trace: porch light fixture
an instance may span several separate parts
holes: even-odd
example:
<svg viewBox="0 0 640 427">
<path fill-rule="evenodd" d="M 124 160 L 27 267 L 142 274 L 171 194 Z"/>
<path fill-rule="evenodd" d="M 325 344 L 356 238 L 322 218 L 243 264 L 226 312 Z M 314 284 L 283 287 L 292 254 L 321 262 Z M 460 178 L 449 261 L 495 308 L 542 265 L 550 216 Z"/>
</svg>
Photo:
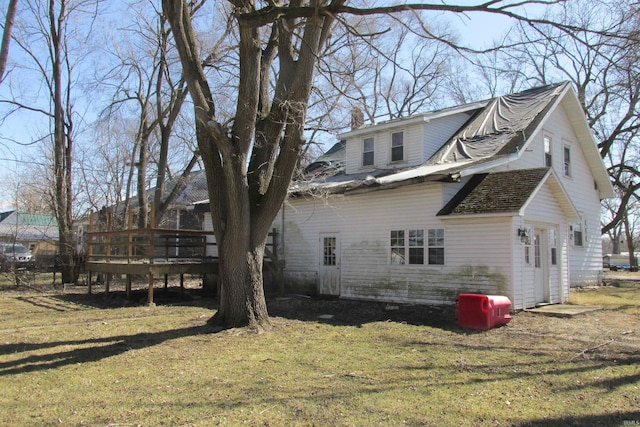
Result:
<svg viewBox="0 0 640 427">
<path fill-rule="evenodd" d="M 518 236 L 519 236 L 522 243 L 528 243 L 530 238 L 530 231 L 526 228 L 519 228 L 518 231 Z"/>
</svg>

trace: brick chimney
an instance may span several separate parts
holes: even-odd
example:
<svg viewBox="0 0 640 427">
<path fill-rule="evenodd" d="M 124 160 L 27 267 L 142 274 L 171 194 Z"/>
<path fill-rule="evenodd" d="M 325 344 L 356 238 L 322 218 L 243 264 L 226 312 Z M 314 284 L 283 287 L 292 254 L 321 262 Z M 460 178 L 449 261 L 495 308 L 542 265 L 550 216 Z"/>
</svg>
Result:
<svg viewBox="0 0 640 427">
<path fill-rule="evenodd" d="M 353 107 L 351 111 L 351 130 L 361 129 L 364 125 L 364 115 L 362 111 L 359 107 Z"/>
</svg>

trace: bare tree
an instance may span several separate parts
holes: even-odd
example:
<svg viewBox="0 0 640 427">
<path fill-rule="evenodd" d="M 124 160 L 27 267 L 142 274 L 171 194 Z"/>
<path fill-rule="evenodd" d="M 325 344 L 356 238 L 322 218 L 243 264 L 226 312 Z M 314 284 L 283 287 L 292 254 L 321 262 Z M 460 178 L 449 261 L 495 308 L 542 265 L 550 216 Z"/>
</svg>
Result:
<svg viewBox="0 0 640 427">
<path fill-rule="evenodd" d="M 55 214 L 59 229 L 59 248 L 62 265 L 62 281 L 67 282 L 75 282 L 73 231 L 72 222 L 74 198 L 72 165 L 76 131 L 76 115 L 74 109 L 74 93 L 78 81 L 74 75 L 79 55 L 78 49 L 83 45 L 90 30 L 90 25 L 80 25 L 75 20 L 71 26 L 71 19 L 83 17 L 93 18 L 97 12 L 97 0 L 63 0 L 44 2 L 26 0 L 21 11 L 19 25 L 14 30 L 14 40 L 19 49 L 24 63 L 15 65 L 29 73 L 35 71 L 42 84 L 42 92 L 45 97 L 39 98 L 40 92 L 30 87 L 16 98 L 14 90 L 14 98 L 2 100 L 3 105 L 9 105 L 12 111 L 20 110 L 42 115 L 50 123 L 50 133 L 41 139 L 50 142 L 51 166 L 53 181 L 53 203 L 52 210 Z"/>
<path fill-rule="evenodd" d="M 135 22 L 127 27 L 124 38 L 115 40 L 111 51 L 118 63 L 98 79 L 106 91 L 112 91 L 112 101 L 103 114 L 103 118 L 118 120 L 123 115 L 136 116 L 137 129 L 133 138 L 131 157 L 127 162 L 130 166 L 126 186 L 125 207 L 129 205 L 132 183 L 136 180 L 137 216 L 138 228 L 146 227 L 150 218 L 159 221 L 175 198 L 185 186 L 190 173 L 199 163 L 199 152 L 187 138 L 174 138 L 187 121 L 182 107 L 189 93 L 179 67 L 179 60 L 171 42 L 172 35 L 166 19 L 153 1 L 144 0 L 135 3 L 132 8 L 136 16 Z M 227 28 L 218 39 L 207 40 L 207 55 L 203 60 L 203 67 L 224 53 L 224 47 L 221 42 L 229 32 Z M 172 188 L 166 188 L 166 182 L 174 176 L 178 178 Z M 193 119 L 189 118 L 190 134 L 193 135 Z M 149 194 L 148 189 L 155 182 L 154 194 Z M 228 67 L 224 67 L 224 73 L 229 72 Z M 156 210 L 150 215 L 151 207 Z"/>
<path fill-rule="evenodd" d="M 219 119 L 217 87 L 212 87 L 202 67 L 192 8 L 186 0 L 163 0 L 163 9 L 172 29 L 191 97 L 194 103 L 197 139 L 205 168 L 211 203 L 211 213 L 220 255 L 219 275 L 221 282 L 220 308 L 212 319 L 212 323 L 224 326 L 250 325 L 259 328 L 270 325 L 262 286 L 262 262 L 267 234 L 286 196 L 290 181 L 306 142 L 305 127 L 316 69 L 335 24 L 349 26 L 348 17 L 403 13 L 413 14 L 420 10 L 459 13 L 485 11 L 525 19 L 516 13 L 522 2 L 512 7 L 500 1 L 467 6 L 436 4 L 407 4 L 372 8 L 349 6 L 342 0 L 305 3 L 295 0 L 287 3 L 271 2 L 262 6 L 250 0 L 228 2 L 225 19 L 233 22 L 239 66 L 236 82 L 235 111 L 230 122 Z M 422 34 L 432 35 L 427 26 L 420 26 Z M 540 21 L 529 19 L 533 24 Z"/>
<path fill-rule="evenodd" d="M 5 19 L 5 24 L 3 30 L 3 35 L 0 50 L 0 83 L 3 81 L 7 63 L 8 60 L 9 48 L 17 7 L 17 0 L 9 0 L 9 2 Z"/>
<path fill-rule="evenodd" d="M 617 0 L 589 1 L 584 0 L 563 3 L 548 20 L 563 22 L 579 30 L 569 33 L 551 25 L 531 26 L 521 21 L 503 43 L 485 54 L 478 62 L 475 81 L 485 82 L 483 93 L 492 96 L 492 88 L 499 87 L 511 89 L 562 80 L 570 80 L 575 89 L 619 197 L 621 202 L 605 205 L 609 212 L 615 206 L 616 210 L 602 227 L 602 233 L 611 233 L 618 236 L 628 211 L 627 206 L 637 202 L 637 193 L 640 188 L 640 139 L 640 63 L 639 10 L 637 4 Z"/>
</svg>

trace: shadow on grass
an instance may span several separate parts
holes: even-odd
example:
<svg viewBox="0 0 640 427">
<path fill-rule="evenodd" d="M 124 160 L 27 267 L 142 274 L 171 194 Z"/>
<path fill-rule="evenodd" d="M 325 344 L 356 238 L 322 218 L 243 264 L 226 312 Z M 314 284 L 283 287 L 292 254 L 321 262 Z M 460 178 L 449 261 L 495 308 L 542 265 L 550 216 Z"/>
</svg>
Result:
<svg viewBox="0 0 640 427">
<path fill-rule="evenodd" d="M 438 307 L 421 305 L 399 304 L 314 297 L 306 297 L 294 295 L 285 297 L 267 297 L 268 312 L 270 316 L 294 320 L 319 322 L 339 326 L 361 326 L 368 323 L 386 321 L 422 326 L 430 326 L 457 332 L 472 333 L 477 331 L 461 329 L 456 323 L 455 307 L 451 306 Z M 105 309 L 140 306 L 147 306 L 147 290 L 133 291 L 131 299 L 127 299 L 125 293 L 120 291 L 112 292 L 108 295 L 101 293 L 89 295 L 85 294 L 63 294 L 47 297 L 53 300 L 47 303 L 40 297 L 22 297 L 21 300 L 36 305 L 50 304 L 52 310 L 66 311 L 57 302 L 73 303 L 75 306 Z M 154 300 L 157 305 L 186 306 L 195 306 L 218 309 L 218 303 L 216 299 L 199 289 L 182 290 L 176 287 L 169 287 L 168 289 L 156 288 L 154 292 Z"/>
<path fill-rule="evenodd" d="M 430 326 L 442 329 L 457 331 L 461 330 L 456 324 L 455 310 L 453 306 L 443 307 L 417 305 L 395 304 L 367 301 L 319 298 L 315 297 L 311 298 L 295 296 L 280 298 L 271 298 L 267 300 L 269 315 L 293 320 L 314 321 L 338 326 L 354 326 L 359 327 L 368 323 L 386 321 L 422 326 Z"/>
<path fill-rule="evenodd" d="M 619 412 L 615 414 L 610 414 L 583 416 L 570 416 L 555 418 L 549 418 L 538 420 L 532 420 L 517 425 L 520 427 L 573 427 L 577 426 L 604 427 L 613 427 L 636 426 L 640 425 L 640 411 L 629 411 L 627 412 Z"/>
<path fill-rule="evenodd" d="M 185 337 L 207 334 L 220 331 L 209 326 L 203 325 L 148 333 L 143 333 L 82 340 L 74 340 L 38 343 L 20 343 L 0 345 L 0 354 L 7 355 L 24 354 L 14 360 L 0 362 L 0 376 L 14 375 L 29 372 L 48 370 L 70 365 L 97 361 L 122 354 L 128 351 L 141 349 L 155 346 L 167 341 Z M 65 350 L 38 355 L 29 354 L 39 350 L 56 348 L 62 346 Z M 82 347 L 67 350 L 69 346 Z"/>
<path fill-rule="evenodd" d="M 107 294 L 103 292 L 90 294 L 82 293 L 65 294 L 53 295 L 52 298 L 86 308 L 87 307 L 101 309 L 116 309 L 126 307 L 148 306 L 148 295 L 146 288 L 145 290 L 134 290 L 128 299 L 124 291 L 114 291 Z M 162 288 L 154 288 L 154 304 L 159 305 L 184 306 L 192 306 L 213 308 L 217 308 L 217 303 L 215 299 L 199 290 L 183 290 L 178 287 L 170 287 L 166 289 Z"/>
</svg>

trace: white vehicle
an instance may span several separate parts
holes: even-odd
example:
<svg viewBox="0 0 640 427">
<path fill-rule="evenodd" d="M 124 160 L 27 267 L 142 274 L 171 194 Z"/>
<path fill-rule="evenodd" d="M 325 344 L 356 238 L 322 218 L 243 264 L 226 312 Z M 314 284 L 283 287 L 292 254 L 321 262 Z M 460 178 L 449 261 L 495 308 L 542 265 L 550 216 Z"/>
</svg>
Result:
<svg viewBox="0 0 640 427">
<path fill-rule="evenodd" d="M 23 245 L 19 243 L 2 243 L 0 246 L 0 267 L 4 270 L 8 270 L 15 266 L 17 268 L 30 268 L 34 267 L 35 261 L 29 249 L 28 249 Z"/>
</svg>

